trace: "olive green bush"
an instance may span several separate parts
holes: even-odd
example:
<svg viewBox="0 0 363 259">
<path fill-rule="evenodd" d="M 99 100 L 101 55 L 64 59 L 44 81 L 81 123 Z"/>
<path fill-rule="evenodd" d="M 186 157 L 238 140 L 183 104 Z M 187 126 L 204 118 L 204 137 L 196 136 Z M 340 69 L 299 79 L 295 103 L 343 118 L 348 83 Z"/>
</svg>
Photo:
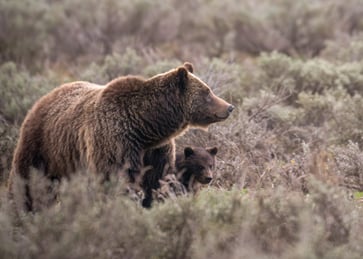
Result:
<svg viewBox="0 0 363 259">
<path fill-rule="evenodd" d="M 9 169 L 13 151 L 14 150 L 18 134 L 18 129 L 27 112 L 36 100 L 51 89 L 57 85 L 58 78 L 54 74 L 50 73 L 44 76 L 38 75 L 31 75 L 28 71 L 18 68 L 14 62 L 6 62 L 0 66 L 0 94 L 1 98 L 0 107 L 0 177 L 1 181 L 7 180 L 7 173 Z"/>
<path fill-rule="evenodd" d="M 91 0 L 86 2 L 78 0 L 49 1 L 45 0 L 10 1 L 2 0 L 0 4 L 0 40 L 0 62 L 11 61 L 32 66 L 33 71 L 54 62 L 66 68 L 68 63 L 76 61 L 82 64 L 100 60 L 105 56 L 120 52 L 131 46 L 138 49 L 159 49 L 169 57 L 184 59 L 191 53 L 197 57 L 205 56 L 212 57 L 227 57 L 232 50 L 242 54 L 257 55 L 263 52 L 276 50 L 289 55 L 306 57 L 317 56 L 327 48 L 333 49 L 334 42 L 339 42 L 341 37 L 351 38 L 363 30 L 362 10 L 359 0 L 351 0 L 343 2 L 336 0 L 311 0 L 298 3 L 294 0 L 262 1 L 257 5 L 248 0 L 229 0 L 222 3 L 214 0 L 184 1 L 168 0 L 161 3 L 144 0 L 125 2 L 113 0 L 99 1 Z"/>
<path fill-rule="evenodd" d="M 363 44 L 362 42 L 363 36 L 360 32 L 358 34 L 351 36 L 344 35 L 336 40 L 327 42 L 327 46 L 324 50 L 321 55 L 323 58 L 333 62 L 339 63 L 352 62 L 360 62 L 363 58 Z"/>
<path fill-rule="evenodd" d="M 337 172 L 342 179 L 342 184 L 354 190 L 363 191 L 363 180 L 362 161 L 363 163 L 362 157 L 362 153 L 357 143 L 354 143 L 350 141 L 346 147 L 334 147 L 335 158 L 336 164 L 338 169 Z"/>
<path fill-rule="evenodd" d="M 39 98 L 57 85 L 56 79 L 50 74 L 45 77 L 43 76 L 32 76 L 25 70 L 20 69 L 12 62 L 1 64 L 0 69 L 0 94 L 2 98 L 2 102 L 0 104 L 0 115 L 9 122 L 19 125 L 34 102 Z"/>
<path fill-rule="evenodd" d="M 92 82 L 100 84 L 104 84 L 119 76 L 131 74 L 135 74 L 139 73 L 143 59 L 140 57 L 134 49 L 129 48 L 121 55 L 116 53 L 111 55 L 105 56 L 104 60 L 99 64 L 93 63 L 84 70 L 79 72 L 80 76 L 83 80 Z"/>
<path fill-rule="evenodd" d="M 12 1 L 0 0 L 0 62 L 12 61 L 18 63 L 27 63 L 33 70 L 35 65 L 40 65 L 45 53 L 45 44 L 47 28 L 46 19 L 46 15 L 48 7 L 45 1 L 35 1 L 31 0 L 21 1 Z"/>
<path fill-rule="evenodd" d="M 12 158 L 13 151 L 14 151 L 18 135 L 18 127 L 10 124 L 3 118 L 0 115 L 0 171 L 0 181 L 3 185 L 7 180 L 10 167 Z"/>
<path fill-rule="evenodd" d="M 122 194 L 122 184 L 114 180 L 105 188 L 99 185 L 98 180 L 81 173 L 66 182 L 62 182 L 59 188 L 58 201 L 54 205 L 35 214 L 20 215 L 15 218 L 11 206 L 3 196 L 0 206 L 0 236 L 1 242 L 0 249 L 3 258 L 88 258 L 92 257 L 103 258 L 117 258 L 121 257 L 134 258 L 204 258 L 208 256 L 215 258 L 222 256 L 238 258 L 242 255 L 254 255 L 260 258 L 307 258 L 338 258 L 344 255 L 345 258 L 358 258 L 363 254 L 360 245 L 362 238 L 360 234 L 362 225 L 355 213 L 361 213 L 361 208 L 357 207 L 353 201 L 347 199 L 345 193 L 338 189 L 330 187 L 315 180 L 309 181 L 310 189 L 309 195 L 305 196 L 298 192 L 292 192 L 281 186 L 275 189 L 263 189 L 245 192 L 235 189 L 229 191 L 212 188 L 204 190 L 195 196 L 188 196 L 158 204 L 152 210 L 145 210 Z M 41 182 L 38 177 L 34 184 Z"/>
</svg>

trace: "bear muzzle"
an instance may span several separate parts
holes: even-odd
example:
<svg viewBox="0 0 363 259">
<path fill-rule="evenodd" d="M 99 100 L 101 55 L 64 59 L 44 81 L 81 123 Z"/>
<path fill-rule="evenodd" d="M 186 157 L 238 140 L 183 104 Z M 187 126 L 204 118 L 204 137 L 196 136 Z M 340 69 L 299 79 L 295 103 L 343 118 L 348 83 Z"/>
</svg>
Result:
<svg viewBox="0 0 363 259">
<path fill-rule="evenodd" d="M 230 106 L 226 106 L 228 107 L 222 111 L 218 112 L 217 112 L 213 115 L 219 120 L 223 120 L 227 119 L 234 109 L 235 107 L 232 105 L 228 105 Z"/>
<path fill-rule="evenodd" d="M 205 180 L 205 184 L 209 184 L 212 180 L 212 177 L 206 177 Z"/>
<path fill-rule="evenodd" d="M 231 113 L 233 111 L 235 107 L 232 105 L 231 104 L 228 108 L 228 112 Z"/>
<path fill-rule="evenodd" d="M 200 174 L 202 175 L 197 176 L 197 181 L 202 184 L 209 184 L 213 179 L 213 175 L 212 171 L 208 169 L 209 170 L 205 170 Z"/>
<path fill-rule="evenodd" d="M 213 95 L 213 101 L 210 106 L 210 110 L 215 112 L 213 114 L 217 120 L 220 121 L 227 119 L 234 109 L 235 107 L 221 98 L 217 97 L 218 96 Z"/>
</svg>

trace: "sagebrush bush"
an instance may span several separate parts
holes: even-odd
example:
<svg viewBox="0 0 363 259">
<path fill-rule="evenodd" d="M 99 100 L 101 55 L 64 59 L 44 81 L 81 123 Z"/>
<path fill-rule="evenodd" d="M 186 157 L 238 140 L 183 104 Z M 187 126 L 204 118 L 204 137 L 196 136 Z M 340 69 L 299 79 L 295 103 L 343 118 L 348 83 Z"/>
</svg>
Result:
<svg viewBox="0 0 363 259">
<path fill-rule="evenodd" d="M 57 85 L 51 85 L 49 79 L 30 75 L 27 71 L 23 71 L 17 67 L 14 63 L 10 62 L 9 63 L 5 63 L 0 66 L 0 94 L 2 98 L 2 102 L 0 104 L 0 114 L 8 121 L 12 123 L 19 124 L 21 123 L 27 112 L 38 98 Z"/>
<path fill-rule="evenodd" d="M 335 160 L 337 168 L 337 172 L 341 179 L 341 183 L 346 186 L 352 189 L 357 190 L 363 192 L 363 172 L 362 167 L 363 159 L 363 155 L 357 143 L 354 143 L 350 141 L 346 147 L 335 147 L 334 151 L 335 155 Z"/>
<path fill-rule="evenodd" d="M 340 144 L 346 144 L 349 140 L 357 143 L 361 146 L 363 145 L 363 141 L 362 122 L 362 116 L 361 111 L 363 107 L 363 99 L 361 95 L 356 95 L 352 97 L 350 96 L 343 96 L 336 104 L 333 109 L 334 115 L 334 119 L 331 124 L 330 128 L 333 132 L 333 141 Z"/>
<path fill-rule="evenodd" d="M 112 0 L 99 2 L 94 0 L 88 1 L 73 0 L 51 1 L 42 0 L 36 1 L 26 0 L 0 1 L 1 18 L 0 37 L 0 61 L 14 61 L 18 63 L 32 65 L 33 70 L 53 62 L 61 63 L 63 67 L 67 67 L 67 63 L 74 61 L 86 62 L 124 51 L 127 47 L 132 46 L 139 49 L 148 48 L 158 48 L 171 57 L 182 59 L 192 56 L 224 57 L 233 51 L 255 55 L 276 50 L 292 56 L 304 56 L 309 57 L 319 55 L 326 46 L 328 40 L 335 41 L 342 35 L 354 35 L 363 30 L 362 10 L 359 0 L 351 0 L 343 2 L 336 0 L 311 0 L 298 3 L 292 0 L 281 0 L 277 1 L 263 0 L 257 5 L 248 0 L 228 0 L 222 4 L 218 1 L 203 0 L 199 1 L 183 1 L 169 0 L 162 3 L 139 0 L 128 3 Z M 28 23 L 29 19 L 37 22 Z"/>
<path fill-rule="evenodd" d="M 293 104 L 299 93 L 303 91 L 315 94 L 320 94 L 329 89 L 336 89 L 340 87 L 345 89 L 352 95 L 362 92 L 362 64 L 356 62 L 350 63 L 346 63 L 342 65 L 336 65 L 321 59 L 315 59 L 304 61 L 297 59 L 293 59 L 287 56 L 274 52 L 275 53 L 262 55 L 259 61 L 262 69 L 261 80 L 261 87 L 265 87 L 270 86 L 274 92 L 278 92 L 282 87 L 292 92 L 289 101 Z"/>
<path fill-rule="evenodd" d="M 322 57 L 333 62 L 339 63 L 352 62 L 360 62 L 363 58 L 363 34 L 360 33 L 355 35 L 344 35 L 334 40 L 327 42 L 327 46 L 322 53 Z"/>
<path fill-rule="evenodd" d="M 143 209 L 124 195 L 119 181 L 112 180 L 108 186 L 101 186 L 96 178 L 90 177 L 85 174 L 77 174 L 69 181 L 63 181 L 59 188 L 57 203 L 34 214 L 22 215 L 14 218 L 13 211 L 4 197 L 0 205 L 0 236 L 1 242 L 0 249 L 4 258 L 88 258 L 92 257 L 103 258 L 116 258 L 120 257 L 135 258 L 155 257 L 160 258 L 199 258 L 225 256 L 233 258 L 241 254 L 255 254 L 259 257 L 280 258 L 291 258 L 304 251 L 305 257 L 336 258 L 344 254 L 346 258 L 357 258 L 362 252 L 358 244 L 362 241 L 360 234 L 362 226 L 355 214 L 362 209 L 355 208 L 354 201 L 348 200 L 346 195 L 336 188 L 329 187 L 318 181 L 310 181 L 310 194 L 306 197 L 297 192 L 291 192 L 281 186 L 275 190 L 263 189 L 246 193 L 236 189 L 229 191 L 211 188 L 202 191 L 195 197 L 187 196 L 157 204 L 150 210 Z M 42 178 L 37 177 L 33 184 L 38 185 Z"/>
<path fill-rule="evenodd" d="M 18 136 L 18 127 L 8 123 L 5 119 L 0 116 L 0 184 L 6 182 L 8 177 L 8 174 L 10 170 L 11 163 L 13 152 L 15 148 L 16 143 Z"/>
<path fill-rule="evenodd" d="M 113 55 L 109 55 L 105 57 L 101 64 L 92 63 L 91 65 L 87 67 L 85 71 L 80 71 L 80 76 L 83 80 L 92 82 L 100 84 L 105 84 L 113 79 L 118 78 L 116 77 L 132 74 L 136 75 L 140 72 L 141 66 L 143 59 L 137 53 L 134 49 L 128 48 L 123 54 L 119 54 L 115 53 Z"/>
<path fill-rule="evenodd" d="M 1 98 L 0 105 L 0 177 L 1 181 L 7 180 L 7 173 L 9 169 L 13 151 L 14 150 L 18 134 L 18 129 L 27 112 L 37 99 L 56 86 L 58 79 L 54 75 L 50 73 L 46 76 L 36 75 L 32 75 L 26 70 L 20 69 L 12 62 L 6 62 L 0 66 L 0 94 Z"/>
<path fill-rule="evenodd" d="M 11 61 L 18 63 L 26 63 L 33 69 L 38 65 L 42 65 L 45 52 L 45 46 L 44 41 L 47 39 L 46 34 L 47 31 L 46 14 L 48 7 L 45 1 L 35 1 L 31 0 L 21 1 L 4 1 L 0 1 L 0 63 Z"/>
</svg>

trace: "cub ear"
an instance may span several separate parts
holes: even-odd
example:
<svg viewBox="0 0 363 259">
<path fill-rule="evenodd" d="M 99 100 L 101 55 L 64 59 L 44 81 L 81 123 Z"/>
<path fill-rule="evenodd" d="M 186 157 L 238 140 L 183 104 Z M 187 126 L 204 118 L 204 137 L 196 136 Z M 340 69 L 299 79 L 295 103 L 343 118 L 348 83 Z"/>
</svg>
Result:
<svg viewBox="0 0 363 259">
<path fill-rule="evenodd" d="M 186 88 L 188 81 L 188 73 L 187 69 L 183 66 L 181 66 L 177 68 L 177 74 L 178 86 L 182 89 L 186 89 Z"/>
<path fill-rule="evenodd" d="M 182 65 L 191 73 L 193 73 L 194 69 L 192 64 L 188 62 L 186 62 Z"/>
<path fill-rule="evenodd" d="M 190 147 L 186 147 L 184 150 L 184 154 L 185 158 L 187 158 L 194 154 L 194 152 L 192 148 Z"/>
<path fill-rule="evenodd" d="M 212 155 L 215 156 L 217 154 L 218 150 L 218 148 L 216 147 L 212 147 L 214 148 L 209 148 L 205 149 Z"/>
</svg>

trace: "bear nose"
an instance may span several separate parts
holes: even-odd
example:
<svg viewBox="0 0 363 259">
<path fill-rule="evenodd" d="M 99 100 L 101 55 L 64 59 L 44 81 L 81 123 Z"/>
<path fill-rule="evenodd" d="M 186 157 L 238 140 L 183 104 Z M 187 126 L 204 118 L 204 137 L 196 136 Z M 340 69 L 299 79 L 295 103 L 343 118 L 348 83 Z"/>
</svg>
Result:
<svg viewBox="0 0 363 259">
<path fill-rule="evenodd" d="M 228 112 L 231 113 L 233 111 L 235 107 L 232 105 L 231 104 L 228 108 Z"/>
<path fill-rule="evenodd" d="M 212 177 L 207 177 L 205 178 L 207 183 L 210 183 L 212 179 Z"/>
</svg>

